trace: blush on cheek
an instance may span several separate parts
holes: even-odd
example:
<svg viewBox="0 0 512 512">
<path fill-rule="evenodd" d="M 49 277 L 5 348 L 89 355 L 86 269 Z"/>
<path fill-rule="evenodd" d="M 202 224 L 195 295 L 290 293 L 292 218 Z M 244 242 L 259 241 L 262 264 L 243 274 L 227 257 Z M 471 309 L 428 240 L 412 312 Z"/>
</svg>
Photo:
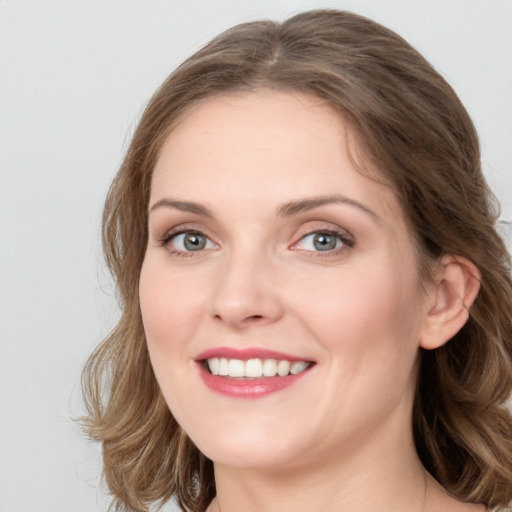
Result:
<svg viewBox="0 0 512 512">
<path fill-rule="evenodd" d="M 149 268 L 149 264 L 141 273 L 139 288 L 139 296 L 142 319 L 149 349 L 175 356 L 187 348 L 186 340 L 192 339 L 195 330 L 200 322 L 198 316 L 203 309 L 197 304 L 201 299 L 201 295 L 194 286 L 190 288 L 183 286 L 183 282 L 177 283 L 175 279 L 166 278 L 166 270 L 157 267 Z"/>
<path fill-rule="evenodd" d="M 313 301 L 309 296 L 309 303 L 313 305 L 313 311 L 310 306 L 308 317 L 315 319 L 314 331 L 323 333 L 319 338 L 323 340 L 331 340 L 345 351 L 355 354 L 384 349 L 396 350 L 416 343 L 418 336 L 418 303 L 410 298 L 417 296 L 417 291 L 412 289 L 409 277 L 405 276 L 403 280 L 399 279 L 393 274 L 389 276 L 375 275 L 372 268 L 361 268 L 347 276 L 343 276 L 338 280 L 317 288 L 330 291 Z"/>
</svg>

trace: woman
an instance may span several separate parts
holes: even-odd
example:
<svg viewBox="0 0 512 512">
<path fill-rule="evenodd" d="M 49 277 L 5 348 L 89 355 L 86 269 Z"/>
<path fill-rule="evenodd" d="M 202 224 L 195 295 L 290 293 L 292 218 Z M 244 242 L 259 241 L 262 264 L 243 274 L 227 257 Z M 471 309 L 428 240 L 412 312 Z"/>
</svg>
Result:
<svg viewBox="0 0 512 512">
<path fill-rule="evenodd" d="M 92 356 L 84 373 L 89 435 L 103 443 L 105 477 L 118 509 L 140 511 L 175 497 L 182 510 L 210 512 L 296 510 L 468 512 L 506 505 L 512 498 L 512 423 L 505 404 L 512 387 L 511 286 L 508 254 L 494 227 L 497 211 L 481 172 L 477 137 L 469 117 L 452 89 L 415 50 L 397 35 L 367 19 L 342 11 L 311 11 L 283 22 L 251 22 L 225 32 L 181 65 L 158 90 L 146 108 L 105 204 L 103 240 L 106 257 L 119 286 L 122 308 L 120 323 Z"/>
</svg>

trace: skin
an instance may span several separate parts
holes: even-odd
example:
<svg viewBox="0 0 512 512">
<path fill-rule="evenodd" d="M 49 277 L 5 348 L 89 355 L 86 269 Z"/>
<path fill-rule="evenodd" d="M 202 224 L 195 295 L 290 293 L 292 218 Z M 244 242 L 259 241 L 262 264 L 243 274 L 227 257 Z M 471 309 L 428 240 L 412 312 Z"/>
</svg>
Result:
<svg viewBox="0 0 512 512">
<path fill-rule="evenodd" d="M 457 503 L 425 472 L 417 456 L 412 437 L 411 416 L 419 347 L 434 348 L 445 342 L 467 319 L 467 306 L 475 287 L 468 267 L 445 258 L 431 283 L 422 286 L 411 231 L 392 190 L 356 171 L 351 156 L 358 156 L 357 142 L 345 120 L 322 101 L 305 95 L 260 90 L 211 98 L 196 106 L 167 137 L 154 172 L 150 199 L 149 240 L 140 279 L 140 303 L 150 356 L 157 379 L 172 413 L 200 450 L 214 461 L 218 497 L 223 511 L 303 511 L 336 510 L 367 511 L 483 510 L 482 506 Z M 203 383 L 195 360 L 202 351 L 220 346 L 240 348 L 253 347 L 279 350 L 316 364 L 290 388 L 253 400 L 229 397 L 213 392 Z M 282 207 L 304 199 L 333 197 L 345 199 L 298 211 Z M 187 250 L 178 232 L 204 233 L 206 245 L 200 251 Z M 321 252 L 312 242 L 315 233 L 329 233 L 336 241 L 336 249 Z M 192 202 L 201 208 L 179 207 L 171 201 Z M 209 509 L 219 510 L 217 501 Z"/>
</svg>

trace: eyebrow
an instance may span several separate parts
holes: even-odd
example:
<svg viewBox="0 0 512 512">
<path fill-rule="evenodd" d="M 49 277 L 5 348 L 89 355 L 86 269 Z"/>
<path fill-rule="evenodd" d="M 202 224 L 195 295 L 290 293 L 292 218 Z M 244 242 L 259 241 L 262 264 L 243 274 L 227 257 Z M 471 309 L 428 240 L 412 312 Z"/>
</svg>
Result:
<svg viewBox="0 0 512 512">
<path fill-rule="evenodd" d="M 277 208 L 277 216 L 282 217 L 288 217 L 326 205 L 333 204 L 346 204 L 357 208 L 368 214 L 378 221 L 379 219 L 378 215 L 372 210 L 358 201 L 336 194 L 337 195 L 319 196 L 295 200 L 284 204 Z"/>
<path fill-rule="evenodd" d="M 363 204 L 355 200 L 337 194 L 328 196 L 318 196 L 290 201 L 278 207 L 275 214 L 279 217 L 288 217 L 326 205 L 333 204 L 346 204 L 357 208 L 373 217 L 374 219 L 379 220 L 378 215 L 373 211 Z M 170 198 L 163 198 L 150 207 L 149 212 L 162 207 L 169 208 L 204 216 L 210 218 L 214 217 L 211 211 L 204 206 L 198 203 L 190 201 L 175 200 Z"/>
<path fill-rule="evenodd" d="M 189 201 L 174 200 L 169 198 L 165 198 L 158 201 L 152 206 L 150 207 L 149 212 L 162 207 L 173 208 L 182 211 L 196 214 L 211 218 L 213 218 L 213 214 L 205 207 L 197 203 Z"/>
</svg>

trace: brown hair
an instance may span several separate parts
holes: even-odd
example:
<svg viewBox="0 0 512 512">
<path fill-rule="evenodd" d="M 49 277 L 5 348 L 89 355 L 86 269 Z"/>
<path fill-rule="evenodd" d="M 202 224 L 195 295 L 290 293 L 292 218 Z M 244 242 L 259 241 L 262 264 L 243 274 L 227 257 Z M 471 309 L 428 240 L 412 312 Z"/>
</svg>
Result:
<svg viewBox="0 0 512 512">
<path fill-rule="evenodd" d="M 452 495 L 463 501 L 483 502 L 491 506 L 504 505 L 512 499 L 512 419 L 505 405 L 512 389 L 512 288 L 507 250 L 494 228 L 498 210 L 481 172 L 478 140 L 473 124 L 454 91 L 417 51 L 392 31 L 356 14 L 331 10 L 319 10 L 299 14 L 282 23 L 265 21 L 243 24 L 224 32 L 182 64 L 161 86 L 147 106 L 107 198 L 103 220 L 103 244 L 106 260 L 117 283 L 122 311 L 120 322 L 89 359 L 82 378 L 89 415 L 85 425 L 92 438 L 102 442 L 105 478 L 118 510 L 145 512 L 152 503 L 163 503 L 174 497 L 183 510 L 203 511 L 215 495 L 212 462 L 201 454 L 174 420 L 162 397 L 150 365 L 138 300 L 138 281 L 147 241 L 147 214 L 151 175 L 162 144 L 176 122 L 201 100 L 217 93 L 261 87 L 303 92 L 324 99 L 347 118 L 358 133 L 368 159 L 392 185 L 417 238 L 424 275 L 428 270 L 424 260 L 450 254 L 466 257 L 481 271 L 481 289 L 464 328 L 442 348 L 422 353 L 413 418 L 416 447 L 424 465 Z"/>
</svg>

